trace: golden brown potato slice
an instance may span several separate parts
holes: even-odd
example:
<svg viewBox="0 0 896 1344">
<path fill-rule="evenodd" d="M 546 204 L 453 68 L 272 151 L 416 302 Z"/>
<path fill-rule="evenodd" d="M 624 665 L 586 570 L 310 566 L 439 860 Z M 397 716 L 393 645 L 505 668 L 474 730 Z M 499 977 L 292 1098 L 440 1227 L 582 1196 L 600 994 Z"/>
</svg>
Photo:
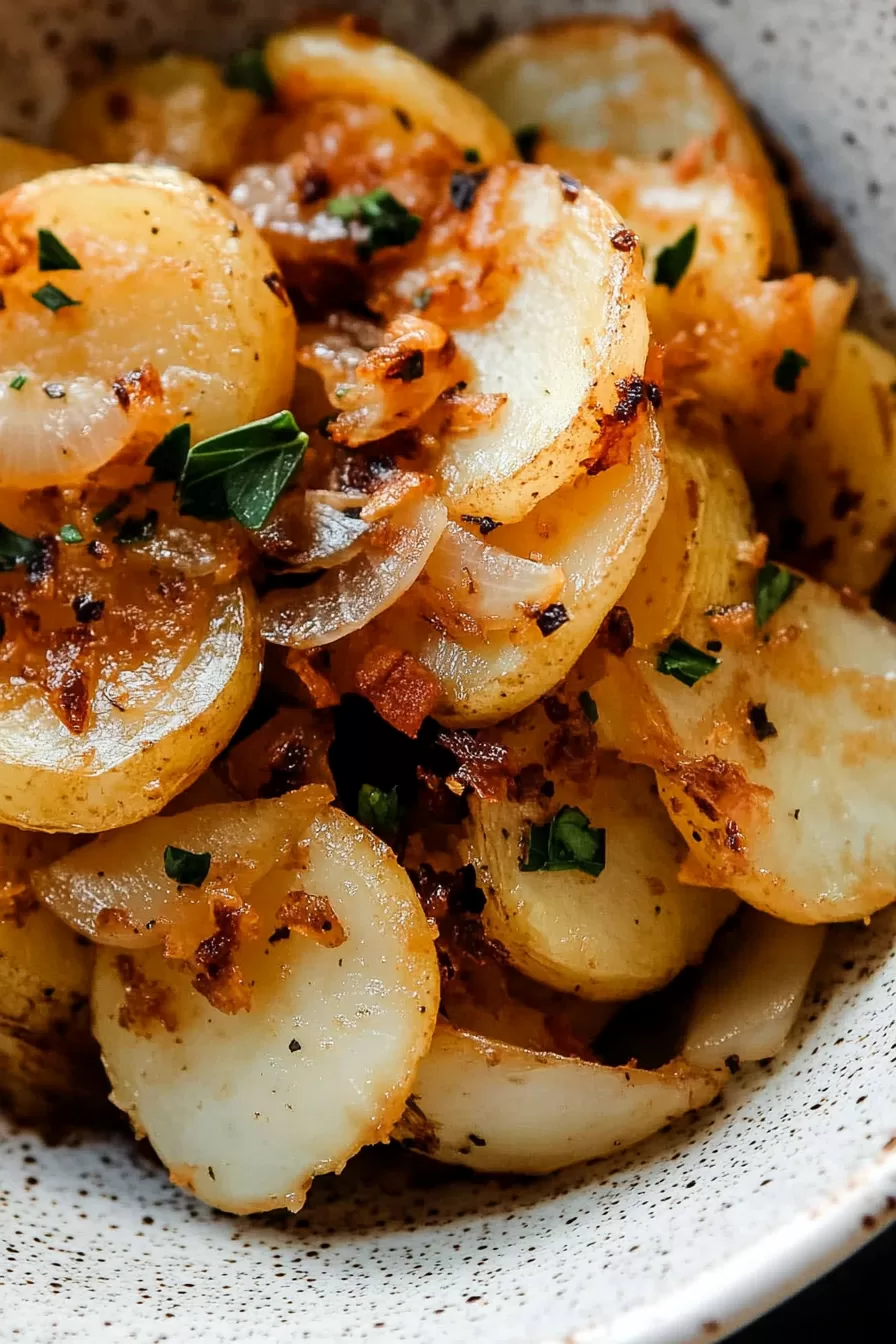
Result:
<svg viewBox="0 0 896 1344">
<path fill-rule="evenodd" d="M 265 45 L 264 57 L 279 99 L 288 109 L 323 98 L 333 98 L 396 107 L 414 122 L 442 132 L 461 149 L 475 149 L 486 164 L 514 157 L 513 140 L 507 128 L 481 100 L 427 64 L 384 39 L 320 23 L 301 27 L 272 36 Z"/>
<path fill-rule="evenodd" d="M 244 88 L 228 88 L 215 64 L 197 57 L 170 52 L 159 59 L 124 66 L 73 95 L 60 118 L 56 133 L 59 144 L 86 163 L 122 163 L 130 161 L 171 164 L 204 179 L 223 182 L 237 164 L 241 141 L 250 122 L 261 110 L 261 98 Z"/>
<path fill-rule="evenodd" d="M 630 766 L 597 749 L 596 737 L 583 711 L 574 702 L 567 718 L 553 726 L 541 704 L 492 733 L 510 751 L 516 767 L 541 769 L 552 787 L 549 793 L 536 787 L 513 790 L 524 796 L 494 802 L 475 796 L 470 799 L 470 855 L 487 898 L 482 918 L 487 935 L 505 949 L 512 963 L 527 975 L 558 990 L 597 1000 L 627 1000 L 663 986 L 686 965 L 699 962 L 715 932 L 738 903 L 730 892 L 691 888 L 679 882 L 678 871 L 686 850 L 658 799 L 651 771 Z M 604 829 L 605 866 L 599 876 L 573 868 L 562 871 L 523 871 L 522 866 L 531 855 L 531 828 L 543 826 L 567 808 L 581 809 L 591 827 Z"/>
<path fill-rule="evenodd" d="M 871 591 L 892 561 L 896 547 L 896 356 L 859 332 L 844 332 L 840 337 L 832 376 L 807 434 L 792 441 L 794 461 L 790 492 L 793 511 L 805 524 L 802 546 L 819 557 L 819 576 L 836 586 L 846 586 L 863 595 Z"/>
<path fill-rule="evenodd" d="M 408 1097 L 418 1062 L 430 1044 L 438 1006 L 438 970 L 431 932 L 413 887 L 388 848 L 343 812 L 308 802 L 309 789 L 262 803 L 229 805 L 166 819 L 168 826 L 194 827 L 213 857 L 212 875 L 242 869 L 245 899 L 218 904 L 219 937 L 197 947 L 192 963 L 171 961 L 159 947 L 125 954 L 121 949 L 100 948 L 93 990 L 94 1026 L 114 1089 L 113 1098 L 151 1142 L 176 1182 L 217 1208 L 246 1213 L 285 1206 L 300 1209 L 313 1176 L 340 1169 L 363 1144 L 386 1141 Z M 128 834 L 134 871 L 162 861 L 156 820 Z"/>
<path fill-rule="evenodd" d="M 570 148 L 648 159 L 662 159 L 701 142 L 720 161 L 753 175 L 761 186 L 773 235 L 774 261 L 786 272 L 797 268 L 796 242 L 786 198 L 745 109 L 713 64 L 698 50 L 685 29 L 656 20 L 644 24 L 617 18 L 561 20 L 496 42 L 460 72 L 461 83 L 483 98 L 515 132 L 524 127 L 536 127 L 548 138 Z"/>
</svg>

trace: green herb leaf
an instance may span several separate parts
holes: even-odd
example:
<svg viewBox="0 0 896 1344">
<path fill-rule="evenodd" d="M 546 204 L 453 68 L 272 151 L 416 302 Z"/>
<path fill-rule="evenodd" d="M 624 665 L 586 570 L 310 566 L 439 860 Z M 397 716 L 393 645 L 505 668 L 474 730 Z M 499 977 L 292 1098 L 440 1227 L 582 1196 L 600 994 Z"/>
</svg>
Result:
<svg viewBox="0 0 896 1344">
<path fill-rule="evenodd" d="M 263 50 L 259 47 L 249 47 L 231 56 L 225 68 L 223 76 L 224 83 L 233 88 L 243 88 L 255 93 L 265 104 L 274 101 L 277 92 L 265 62 Z"/>
<path fill-rule="evenodd" d="M 81 266 L 77 260 L 52 231 L 40 227 L 37 232 L 38 240 L 38 267 L 40 271 L 75 270 L 80 270 Z"/>
<path fill-rule="evenodd" d="M 206 519 L 234 517 L 247 528 L 256 529 L 264 524 L 276 500 L 302 461 L 308 442 L 308 435 L 300 431 L 290 411 L 282 412 L 202 441 L 190 448 L 179 479 L 180 513 Z"/>
<path fill-rule="evenodd" d="M 657 256 L 654 273 L 654 283 L 674 290 L 682 279 L 688 268 L 695 252 L 697 237 L 697 225 L 692 225 L 675 243 L 662 249 Z"/>
<path fill-rule="evenodd" d="M 347 222 L 355 222 L 367 227 L 367 235 L 356 243 L 356 251 L 360 260 L 368 260 L 375 251 L 388 247 L 405 245 L 416 238 L 422 223 L 421 217 L 411 212 L 386 188 L 378 187 L 363 195 L 349 195 L 333 197 L 327 204 L 328 213 Z"/>
<path fill-rule="evenodd" d="M 804 356 L 792 348 L 784 348 L 773 373 L 774 386 L 780 391 L 786 393 L 791 393 L 795 392 L 802 370 L 808 366 L 810 361 Z"/>
<path fill-rule="evenodd" d="M 32 293 L 31 297 L 50 311 L 54 312 L 67 307 L 80 306 L 80 301 L 73 299 L 52 283 L 48 283 Z"/>
<path fill-rule="evenodd" d="M 671 676 L 690 687 L 717 668 L 721 664 L 719 659 L 695 647 L 682 639 L 674 639 L 666 650 L 658 655 L 656 665 L 658 672 Z"/>
<path fill-rule="evenodd" d="M 119 493 L 112 501 L 93 515 L 93 523 L 100 527 L 117 516 L 127 505 L 131 497 L 125 493 Z"/>
<path fill-rule="evenodd" d="M 804 581 L 802 577 L 771 562 L 762 567 L 757 575 L 755 597 L 756 624 L 761 628 L 770 618 L 793 594 Z"/>
<path fill-rule="evenodd" d="M 78 528 L 72 524 L 65 523 L 60 529 L 58 536 L 61 541 L 66 544 L 75 544 L 83 542 L 84 538 Z"/>
<path fill-rule="evenodd" d="M 166 875 L 172 880 L 183 886 L 201 887 L 209 873 L 212 855 L 208 852 L 197 853 L 169 845 L 164 849 L 164 867 Z"/>
<path fill-rule="evenodd" d="M 370 829 L 381 835 L 392 835 L 397 830 L 400 812 L 397 785 L 387 792 L 369 784 L 363 784 L 359 790 L 357 811 L 359 821 Z"/>
<path fill-rule="evenodd" d="M 13 570 L 19 565 L 38 558 L 41 552 L 41 543 L 17 533 L 0 523 L 0 572 L 7 572 Z"/>
<path fill-rule="evenodd" d="M 154 509 L 150 509 L 141 517 L 129 517 L 125 519 L 115 537 L 115 541 L 123 545 L 139 544 L 148 540 L 154 535 L 158 520 L 158 512 Z"/>
<path fill-rule="evenodd" d="M 528 124 L 521 127 L 515 132 L 514 137 L 519 157 L 523 162 L 530 163 L 534 161 L 534 156 L 541 133 L 540 128 L 534 124 Z"/>
<path fill-rule="evenodd" d="M 183 422 L 170 430 L 157 445 L 147 458 L 147 463 L 152 469 L 154 481 L 178 481 L 182 474 L 190 450 L 191 428 L 189 422 Z"/>
<path fill-rule="evenodd" d="M 18 391 L 24 386 L 27 380 L 26 376 L 22 374 L 18 374 L 13 378 L 9 384 L 10 389 Z"/>
<path fill-rule="evenodd" d="M 415 309 L 419 311 L 424 311 L 429 305 L 432 299 L 433 292 L 431 287 L 425 287 L 415 293 L 412 299 L 412 304 Z"/>
<path fill-rule="evenodd" d="M 604 870 L 606 859 L 606 833 L 604 828 L 593 828 L 584 812 L 576 807 L 563 806 L 545 825 L 530 825 L 526 862 L 519 863 L 520 871 L 561 871 L 577 869 L 596 877 Z"/>
<path fill-rule="evenodd" d="M 586 689 L 578 694 L 578 701 L 585 716 L 591 724 L 596 723 L 599 717 L 597 705 L 589 692 Z"/>
<path fill-rule="evenodd" d="M 465 162 L 477 164 L 481 162 L 481 155 L 478 149 L 474 147 L 469 147 L 464 149 L 463 156 Z"/>
</svg>

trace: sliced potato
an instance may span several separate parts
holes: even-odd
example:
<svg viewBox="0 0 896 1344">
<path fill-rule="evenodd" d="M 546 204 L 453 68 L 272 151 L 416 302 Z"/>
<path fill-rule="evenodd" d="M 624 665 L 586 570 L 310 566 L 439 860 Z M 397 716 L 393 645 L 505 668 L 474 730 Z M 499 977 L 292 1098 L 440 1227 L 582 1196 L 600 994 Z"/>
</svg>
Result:
<svg viewBox="0 0 896 1344">
<path fill-rule="evenodd" d="M 430 1051 L 419 1068 L 408 1109 L 393 1134 L 402 1144 L 443 1162 L 460 1164 L 477 1170 L 546 1173 L 580 1161 L 610 1155 L 641 1141 L 687 1111 L 706 1104 L 717 1094 L 728 1075 L 726 1070 L 707 1071 L 677 1060 L 655 1071 L 599 1065 L 553 1053 L 532 1051 L 438 1024 Z"/>
<path fill-rule="evenodd" d="M 70 155 L 59 151 L 25 143 L 12 137 L 0 135 L 0 194 L 13 187 L 49 172 L 77 166 L 78 160 Z"/>
<path fill-rule="evenodd" d="M 493 108 L 514 131 L 533 124 L 553 140 L 575 149 L 602 151 L 644 159 L 660 159 L 701 141 L 724 163 L 752 174 L 761 185 L 773 233 L 775 262 L 783 271 L 797 268 L 797 246 L 786 198 L 745 109 L 713 64 L 697 49 L 685 31 L 658 20 L 642 23 L 613 17 L 563 20 L 496 42 L 462 71 L 460 81 Z"/>
<path fill-rule="evenodd" d="M 187 647 L 147 648 L 143 665 L 117 672 L 113 666 L 100 682 L 91 720 L 84 732 L 72 732 L 36 687 L 6 688 L 0 715 L 0 820 L 19 826 L 48 831 L 91 832 L 122 826 L 155 812 L 198 777 L 230 739 L 254 698 L 260 679 L 262 646 L 254 595 L 243 582 L 231 582 L 212 592 L 207 604 L 196 611 L 197 627 Z"/>
<path fill-rule="evenodd" d="M 320 786 L 295 791 L 277 799 L 208 804 L 173 815 L 150 817 L 134 825 L 114 830 L 80 847 L 32 876 L 36 894 L 61 918 L 85 936 L 119 949 L 149 947 L 164 941 L 169 949 L 190 953 L 202 937 L 214 932 L 213 904 L 225 891 L 248 899 L 255 884 L 283 862 L 289 852 L 291 829 L 304 829 L 332 795 Z M 195 853 L 210 853 L 215 861 L 210 884 L 197 887 L 181 884 L 166 875 L 164 857 L 168 845 Z"/>
<path fill-rule="evenodd" d="M 514 145 L 508 129 L 481 100 L 426 63 L 381 38 L 322 24 L 305 26 L 272 36 L 265 45 L 264 56 L 280 102 L 290 109 L 325 97 L 397 107 L 414 122 L 441 132 L 462 149 L 476 149 L 485 164 L 514 157 Z"/>
<path fill-rule="evenodd" d="M 69 1122 L 80 1119 L 98 1107 L 106 1093 L 95 1044 L 91 1035 L 88 1005 L 93 961 L 93 949 L 47 910 L 32 901 L 30 906 L 19 902 L 16 915 L 0 918 L 0 1095 L 19 1121 L 35 1121 L 64 1113 Z M 0 838 L 5 858 L 10 827 L 0 829 Z M 32 861 L 40 858 L 33 835 L 28 841 Z"/>
<path fill-rule="evenodd" d="M 657 670 L 657 648 L 604 656 L 603 678 L 591 689 L 600 710 L 600 743 L 656 770 L 662 799 L 691 851 L 682 880 L 729 887 L 756 907 L 797 924 L 852 920 L 872 913 L 896 898 L 896 808 L 889 782 L 896 750 L 896 630 L 876 614 L 846 608 L 836 593 L 807 579 L 757 631 L 750 603 L 714 613 L 691 612 L 680 627 L 684 638 L 700 652 L 710 646 L 720 665 L 692 685 Z"/>
<path fill-rule="evenodd" d="M 500 315 L 483 325 L 454 332 L 459 350 L 472 362 L 471 392 L 506 394 L 508 400 L 496 417 L 481 428 L 443 437 L 439 467 L 443 497 L 453 514 L 487 515 L 500 522 L 519 521 L 540 501 L 581 473 L 582 463 L 599 459 L 619 427 L 613 415 L 623 395 L 618 384 L 644 373 L 648 332 L 640 258 L 636 251 L 619 251 L 610 241 L 623 226 L 614 211 L 590 191 L 582 189 L 570 200 L 556 174 L 547 168 L 520 165 L 513 175 L 504 201 L 505 227 L 520 232 L 514 282 Z"/>
<path fill-rule="evenodd" d="M 731 893 L 683 886 L 677 874 L 686 849 L 663 811 L 651 771 L 619 762 L 609 753 L 599 752 L 589 722 L 577 708 L 555 728 L 540 704 L 494 732 L 519 768 L 542 765 L 553 787 L 549 797 L 536 790 L 534 796 L 493 802 L 473 795 L 470 800 L 470 855 L 487 898 L 481 920 L 488 936 L 504 948 L 512 963 L 527 975 L 558 990 L 596 1000 L 627 1000 L 663 986 L 687 965 L 699 962 L 717 929 L 738 904 Z M 606 833 L 606 867 L 597 878 L 579 870 L 522 872 L 532 825 L 543 825 L 563 807 L 576 807 Z"/>
<path fill-rule="evenodd" d="M 847 586 L 862 594 L 869 593 L 892 562 L 896 545 L 896 356 L 860 333 L 846 331 L 839 338 L 833 372 L 809 433 L 793 440 L 794 465 L 790 489 L 792 509 L 806 525 L 802 545 L 820 556 L 820 576 L 835 586 Z"/>
<path fill-rule="evenodd" d="M 700 1067 L 717 1067 L 733 1056 L 741 1063 L 773 1057 L 782 1047 L 796 1019 L 824 941 L 824 926 L 791 925 L 746 907 L 720 935 L 706 960 L 691 1013 L 682 1056 Z"/>
<path fill-rule="evenodd" d="M 438 629 L 426 619 L 428 608 L 412 605 L 424 598 L 419 586 L 364 632 L 366 639 L 379 639 L 409 651 L 440 679 L 441 698 L 434 712 L 445 723 L 464 725 L 492 724 L 529 705 L 565 677 L 631 579 L 662 509 L 665 496 L 663 441 L 653 412 L 639 417 L 629 465 L 616 465 L 593 476 L 583 475 L 573 484 L 547 498 L 520 523 L 503 527 L 495 535 L 504 550 L 547 565 L 559 565 L 567 579 L 558 601 L 568 620 L 554 627 L 548 622 L 543 633 L 534 614 L 511 629 L 480 635 Z M 334 646 L 334 656 L 350 669 L 359 655 L 351 639 Z"/>
<path fill-rule="evenodd" d="M 264 814 L 280 816 L 278 842 L 249 892 L 252 915 L 232 943 L 227 968 L 252 990 L 246 1011 L 222 1012 L 194 988 L 192 967 L 166 959 L 160 948 L 128 954 L 108 947 L 99 950 L 93 992 L 94 1027 L 113 1086 L 113 1100 L 128 1113 L 137 1131 L 147 1135 L 175 1182 L 219 1209 L 245 1213 L 285 1206 L 300 1209 L 313 1176 L 340 1169 L 362 1145 L 386 1140 L 406 1101 L 417 1064 L 430 1042 L 438 1004 L 438 971 L 431 933 L 412 885 L 388 848 L 339 810 L 315 808 L 308 816 L 300 793 L 290 798 L 240 806 L 245 820 L 230 827 L 237 854 L 258 846 L 262 835 L 254 822 Z M 314 928 L 284 925 L 284 906 L 295 906 L 303 896 L 327 907 L 334 935 L 320 941 Z M 221 852 L 213 831 L 206 838 L 213 852 Z"/>
<path fill-rule="evenodd" d="M 170 52 L 158 59 L 122 67 L 74 94 L 63 112 L 56 131 L 60 145 L 86 163 L 122 163 L 130 161 L 172 164 L 204 179 L 223 182 L 236 165 L 243 136 L 262 105 L 259 97 L 247 89 L 227 87 L 214 63 L 194 56 Z"/>
</svg>

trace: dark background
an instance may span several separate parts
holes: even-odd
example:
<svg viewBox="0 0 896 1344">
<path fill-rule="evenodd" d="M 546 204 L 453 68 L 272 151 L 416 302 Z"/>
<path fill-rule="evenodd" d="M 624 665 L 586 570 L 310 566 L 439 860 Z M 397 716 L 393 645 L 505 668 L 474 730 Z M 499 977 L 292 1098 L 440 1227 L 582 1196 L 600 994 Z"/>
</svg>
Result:
<svg viewBox="0 0 896 1344">
<path fill-rule="evenodd" d="M 879 1237 L 855 1256 L 795 1298 L 784 1304 L 769 1315 L 733 1336 L 731 1344 L 797 1344 L 889 1344 L 896 1338 L 896 1313 L 893 1302 L 894 1292 L 893 1273 L 896 1268 L 896 1230 L 896 1226 Z"/>
</svg>

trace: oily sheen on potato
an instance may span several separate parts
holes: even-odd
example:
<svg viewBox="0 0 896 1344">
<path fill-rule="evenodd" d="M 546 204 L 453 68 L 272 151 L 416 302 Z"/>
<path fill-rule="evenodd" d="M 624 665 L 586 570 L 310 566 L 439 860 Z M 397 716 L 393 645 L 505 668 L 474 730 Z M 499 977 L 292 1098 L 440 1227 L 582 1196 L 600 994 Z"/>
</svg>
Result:
<svg viewBox="0 0 896 1344">
<path fill-rule="evenodd" d="M 244 1213 L 280 1207 L 300 1208 L 314 1175 L 337 1170 L 364 1144 L 386 1141 L 403 1108 L 419 1061 L 430 1043 L 438 1005 L 438 972 L 431 934 L 413 888 L 389 849 L 341 811 L 317 807 L 308 819 L 300 793 L 282 799 L 279 853 L 271 846 L 242 907 L 244 923 L 227 965 L 248 989 L 248 1003 L 236 1011 L 223 1011 L 194 987 L 194 966 L 166 958 L 161 948 L 126 953 L 114 948 L 100 948 L 93 990 L 94 1025 L 117 1103 L 148 1137 L 176 1183 L 218 1208 Z M 212 822 L 206 838 L 216 864 L 234 855 L 221 850 Z M 243 833 L 253 841 L 252 804 L 245 804 Z M 148 997 L 157 1012 L 140 1012 Z M 136 854 L 140 838 L 135 829 L 130 838 Z M 323 921 L 312 916 L 320 908 L 329 912 Z"/>
</svg>

